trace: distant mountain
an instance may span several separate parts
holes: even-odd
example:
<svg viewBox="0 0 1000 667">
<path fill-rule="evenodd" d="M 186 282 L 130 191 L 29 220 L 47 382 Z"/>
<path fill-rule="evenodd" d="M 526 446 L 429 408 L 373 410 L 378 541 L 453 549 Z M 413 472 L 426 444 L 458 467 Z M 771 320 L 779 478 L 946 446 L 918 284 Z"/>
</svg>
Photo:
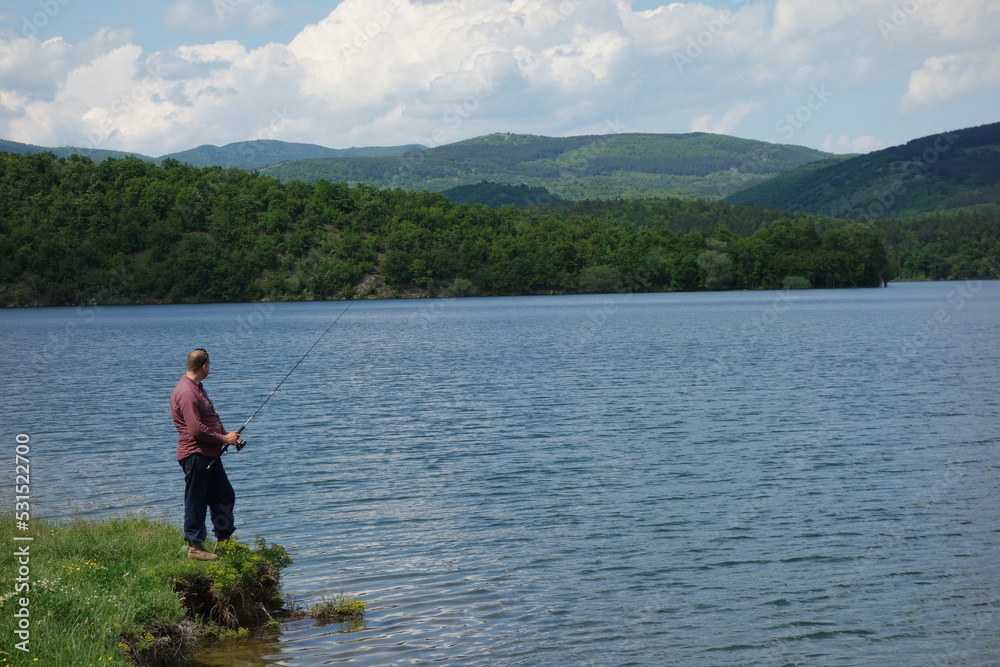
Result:
<svg viewBox="0 0 1000 667">
<path fill-rule="evenodd" d="M 50 148 L 0 139 L 0 152 L 4 152 L 23 155 L 33 153 L 51 152 L 58 157 L 67 157 L 74 154 L 90 157 L 93 161 L 98 162 L 110 157 L 119 158 L 134 156 L 152 162 L 153 158 L 137 153 L 100 149 L 67 146 Z"/>
<path fill-rule="evenodd" d="M 284 182 L 292 180 L 364 183 L 370 186 L 439 191 L 487 182 L 540 187 L 565 200 L 680 196 L 717 199 L 819 159 L 831 158 L 831 154 L 800 146 L 782 145 L 705 133 L 673 134 L 624 134 L 579 136 L 559 138 L 502 133 L 409 152 L 395 157 L 327 158 L 289 161 L 259 170 Z"/>
<path fill-rule="evenodd" d="M 132 156 L 158 164 L 169 158 L 197 167 L 220 166 L 252 170 L 290 160 L 336 157 L 370 157 L 395 156 L 426 148 L 418 144 L 384 147 L 360 147 L 344 149 L 334 149 L 312 144 L 286 142 L 271 140 L 262 140 L 231 143 L 224 146 L 204 145 L 191 149 L 154 158 L 137 153 L 69 146 L 56 148 L 43 147 L 0 139 L 0 152 L 21 154 L 51 152 L 58 157 L 66 157 L 73 154 L 85 155 L 98 162 L 110 157 L 121 158 Z"/>
<path fill-rule="evenodd" d="M 422 145 L 416 144 L 386 147 L 366 147 L 342 149 L 334 149 L 312 144 L 286 142 L 273 140 L 257 140 L 231 143 L 221 147 L 210 145 L 203 145 L 193 149 L 161 156 L 157 161 L 169 158 L 197 167 L 218 166 L 253 170 L 283 162 L 296 160 L 339 157 L 373 157 L 396 156 L 412 151 L 424 149 Z"/>
<path fill-rule="evenodd" d="M 560 198 L 542 187 L 530 187 L 524 184 L 516 186 L 484 181 L 477 184 L 459 186 L 442 191 L 443 194 L 453 201 L 460 204 L 481 204 L 494 208 L 509 205 L 527 207 L 558 202 Z"/>
<path fill-rule="evenodd" d="M 833 159 L 814 162 L 729 196 L 726 200 L 735 204 L 815 213 L 836 217 L 859 218 L 903 218 L 938 212 L 964 210 L 1000 211 L 1000 122 L 918 138 L 904 144 L 848 159 Z"/>
</svg>

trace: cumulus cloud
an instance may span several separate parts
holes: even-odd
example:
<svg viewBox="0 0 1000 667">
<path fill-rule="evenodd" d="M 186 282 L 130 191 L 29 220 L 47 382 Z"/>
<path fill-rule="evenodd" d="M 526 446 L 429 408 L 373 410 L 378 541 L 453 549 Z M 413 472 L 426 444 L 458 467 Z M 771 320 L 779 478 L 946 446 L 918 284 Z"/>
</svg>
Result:
<svg viewBox="0 0 1000 667">
<path fill-rule="evenodd" d="M 677 131 L 680 127 L 729 134 L 763 116 L 766 126 L 785 113 L 788 99 L 819 85 L 837 91 L 838 100 L 853 88 L 909 77 L 903 111 L 999 84 L 1000 70 L 986 23 L 995 16 L 995 0 L 958 0 L 966 15 L 917 0 L 913 14 L 893 17 L 891 6 L 866 0 L 777 0 L 773 4 L 737 2 L 717 6 L 674 2 L 649 11 L 633 11 L 627 0 L 343 0 L 325 19 L 305 27 L 289 42 L 248 49 L 236 41 L 204 41 L 149 54 L 125 36 L 104 31 L 85 43 L 17 38 L 0 41 L 0 136 L 33 143 L 89 145 L 159 154 L 209 142 L 218 144 L 261 137 L 320 143 L 332 146 L 421 142 L 430 146 L 499 130 L 558 135 L 615 125 L 639 131 Z M 211 36 L 226 28 L 253 29 L 282 20 L 270 0 L 176 0 L 165 13 L 167 24 Z M 821 130 L 832 146 L 858 151 L 868 138 L 847 139 L 842 130 Z M 831 108 L 816 110 L 803 132 L 837 120 Z"/>
<path fill-rule="evenodd" d="M 906 111 L 941 103 L 964 93 L 996 87 L 1000 84 L 1000 48 L 974 53 L 954 54 L 927 58 L 921 67 L 911 74 L 907 92 L 902 101 L 902 108 Z"/>
<path fill-rule="evenodd" d="M 51 99 L 36 97 L 24 100 L 23 115 L 10 123 L 11 134 L 14 138 L 25 136 L 32 137 L 34 143 L 46 145 L 65 143 L 82 144 L 88 141 L 82 129 L 107 128 L 90 144 L 99 146 L 104 139 L 112 138 L 114 143 L 125 145 L 131 140 L 141 141 L 149 137 L 134 132 L 140 126 L 140 120 L 156 120 L 160 114 L 143 114 L 143 106 L 151 92 L 139 82 L 136 62 L 141 52 L 140 48 L 130 44 L 111 49 L 90 61 L 74 67 L 66 74 Z M 67 142 L 64 133 L 65 128 L 76 128 L 79 133 Z M 101 91 L 101 96 L 94 95 L 95 91 Z"/>
<path fill-rule="evenodd" d="M 42 41 L 34 37 L 0 40 L 0 88 L 34 97 L 51 98 L 70 72 L 76 68 L 91 62 L 110 50 L 129 43 L 132 34 L 127 32 L 102 29 L 89 38 L 76 44 L 70 44 L 60 37 L 55 37 Z"/>
<path fill-rule="evenodd" d="M 711 115 L 698 116 L 692 123 L 691 132 L 704 132 L 722 134 L 729 134 L 736 130 L 744 118 L 749 114 L 761 106 L 758 104 L 740 102 L 728 110 L 719 121 L 715 121 Z"/>
</svg>

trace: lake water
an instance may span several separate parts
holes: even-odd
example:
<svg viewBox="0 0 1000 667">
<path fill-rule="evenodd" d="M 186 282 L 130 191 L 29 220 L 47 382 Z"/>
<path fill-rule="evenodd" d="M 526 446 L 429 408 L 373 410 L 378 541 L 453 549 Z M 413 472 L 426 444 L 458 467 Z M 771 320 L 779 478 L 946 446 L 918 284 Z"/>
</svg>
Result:
<svg viewBox="0 0 1000 667">
<path fill-rule="evenodd" d="M 249 447 L 223 459 L 237 493 L 238 536 L 282 543 L 295 561 L 284 576 L 285 591 L 304 606 L 340 591 L 368 602 L 370 611 L 360 625 L 289 623 L 279 633 L 199 655 L 203 665 L 774 665 L 996 665 L 1000 660 L 1000 282 L 901 284 L 867 290 L 584 296 L 355 302 L 246 429 Z M 203 345 L 214 360 L 206 386 L 228 428 L 242 424 L 348 302 L 1 310 L 4 434 L 12 451 L 15 433 L 31 435 L 34 512 L 53 518 L 118 515 L 139 510 L 180 524 L 182 484 L 167 401 L 189 350 Z"/>
</svg>

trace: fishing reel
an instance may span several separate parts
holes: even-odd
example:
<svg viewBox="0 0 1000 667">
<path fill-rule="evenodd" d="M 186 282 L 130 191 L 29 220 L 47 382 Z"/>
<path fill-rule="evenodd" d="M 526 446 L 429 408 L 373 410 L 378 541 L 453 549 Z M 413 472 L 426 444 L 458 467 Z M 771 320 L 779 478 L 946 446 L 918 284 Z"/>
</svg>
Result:
<svg viewBox="0 0 1000 667">
<path fill-rule="evenodd" d="M 208 464 L 207 469 L 211 470 L 217 460 L 223 455 L 227 452 L 230 446 L 229 444 L 224 444 L 221 452 L 219 456 L 214 459 Z M 235 446 L 237 452 L 241 451 L 246 445 L 247 441 L 243 439 L 238 438 L 236 442 L 233 446 Z"/>
</svg>

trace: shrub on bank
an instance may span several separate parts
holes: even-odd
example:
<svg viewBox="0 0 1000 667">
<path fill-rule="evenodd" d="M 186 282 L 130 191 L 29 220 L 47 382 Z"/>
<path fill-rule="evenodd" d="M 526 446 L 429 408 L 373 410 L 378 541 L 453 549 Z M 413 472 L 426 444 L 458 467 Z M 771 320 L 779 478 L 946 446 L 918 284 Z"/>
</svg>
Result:
<svg viewBox="0 0 1000 667">
<path fill-rule="evenodd" d="M 334 622 L 359 621 L 364 615 L 367 609 L 367 603 L 347 596 L 341 593 L 333 596 L 322 596 L 320 602 L 312 606 L 310 610 L 310 616 L 321 622 Z"/>
<path fill-rule="evenodd" d="M 799 289 L 811 289 L 812 285 L 809 279 L 803 276 L 786 276 L 782 282 L 782 290 Z"/>
</svg>

